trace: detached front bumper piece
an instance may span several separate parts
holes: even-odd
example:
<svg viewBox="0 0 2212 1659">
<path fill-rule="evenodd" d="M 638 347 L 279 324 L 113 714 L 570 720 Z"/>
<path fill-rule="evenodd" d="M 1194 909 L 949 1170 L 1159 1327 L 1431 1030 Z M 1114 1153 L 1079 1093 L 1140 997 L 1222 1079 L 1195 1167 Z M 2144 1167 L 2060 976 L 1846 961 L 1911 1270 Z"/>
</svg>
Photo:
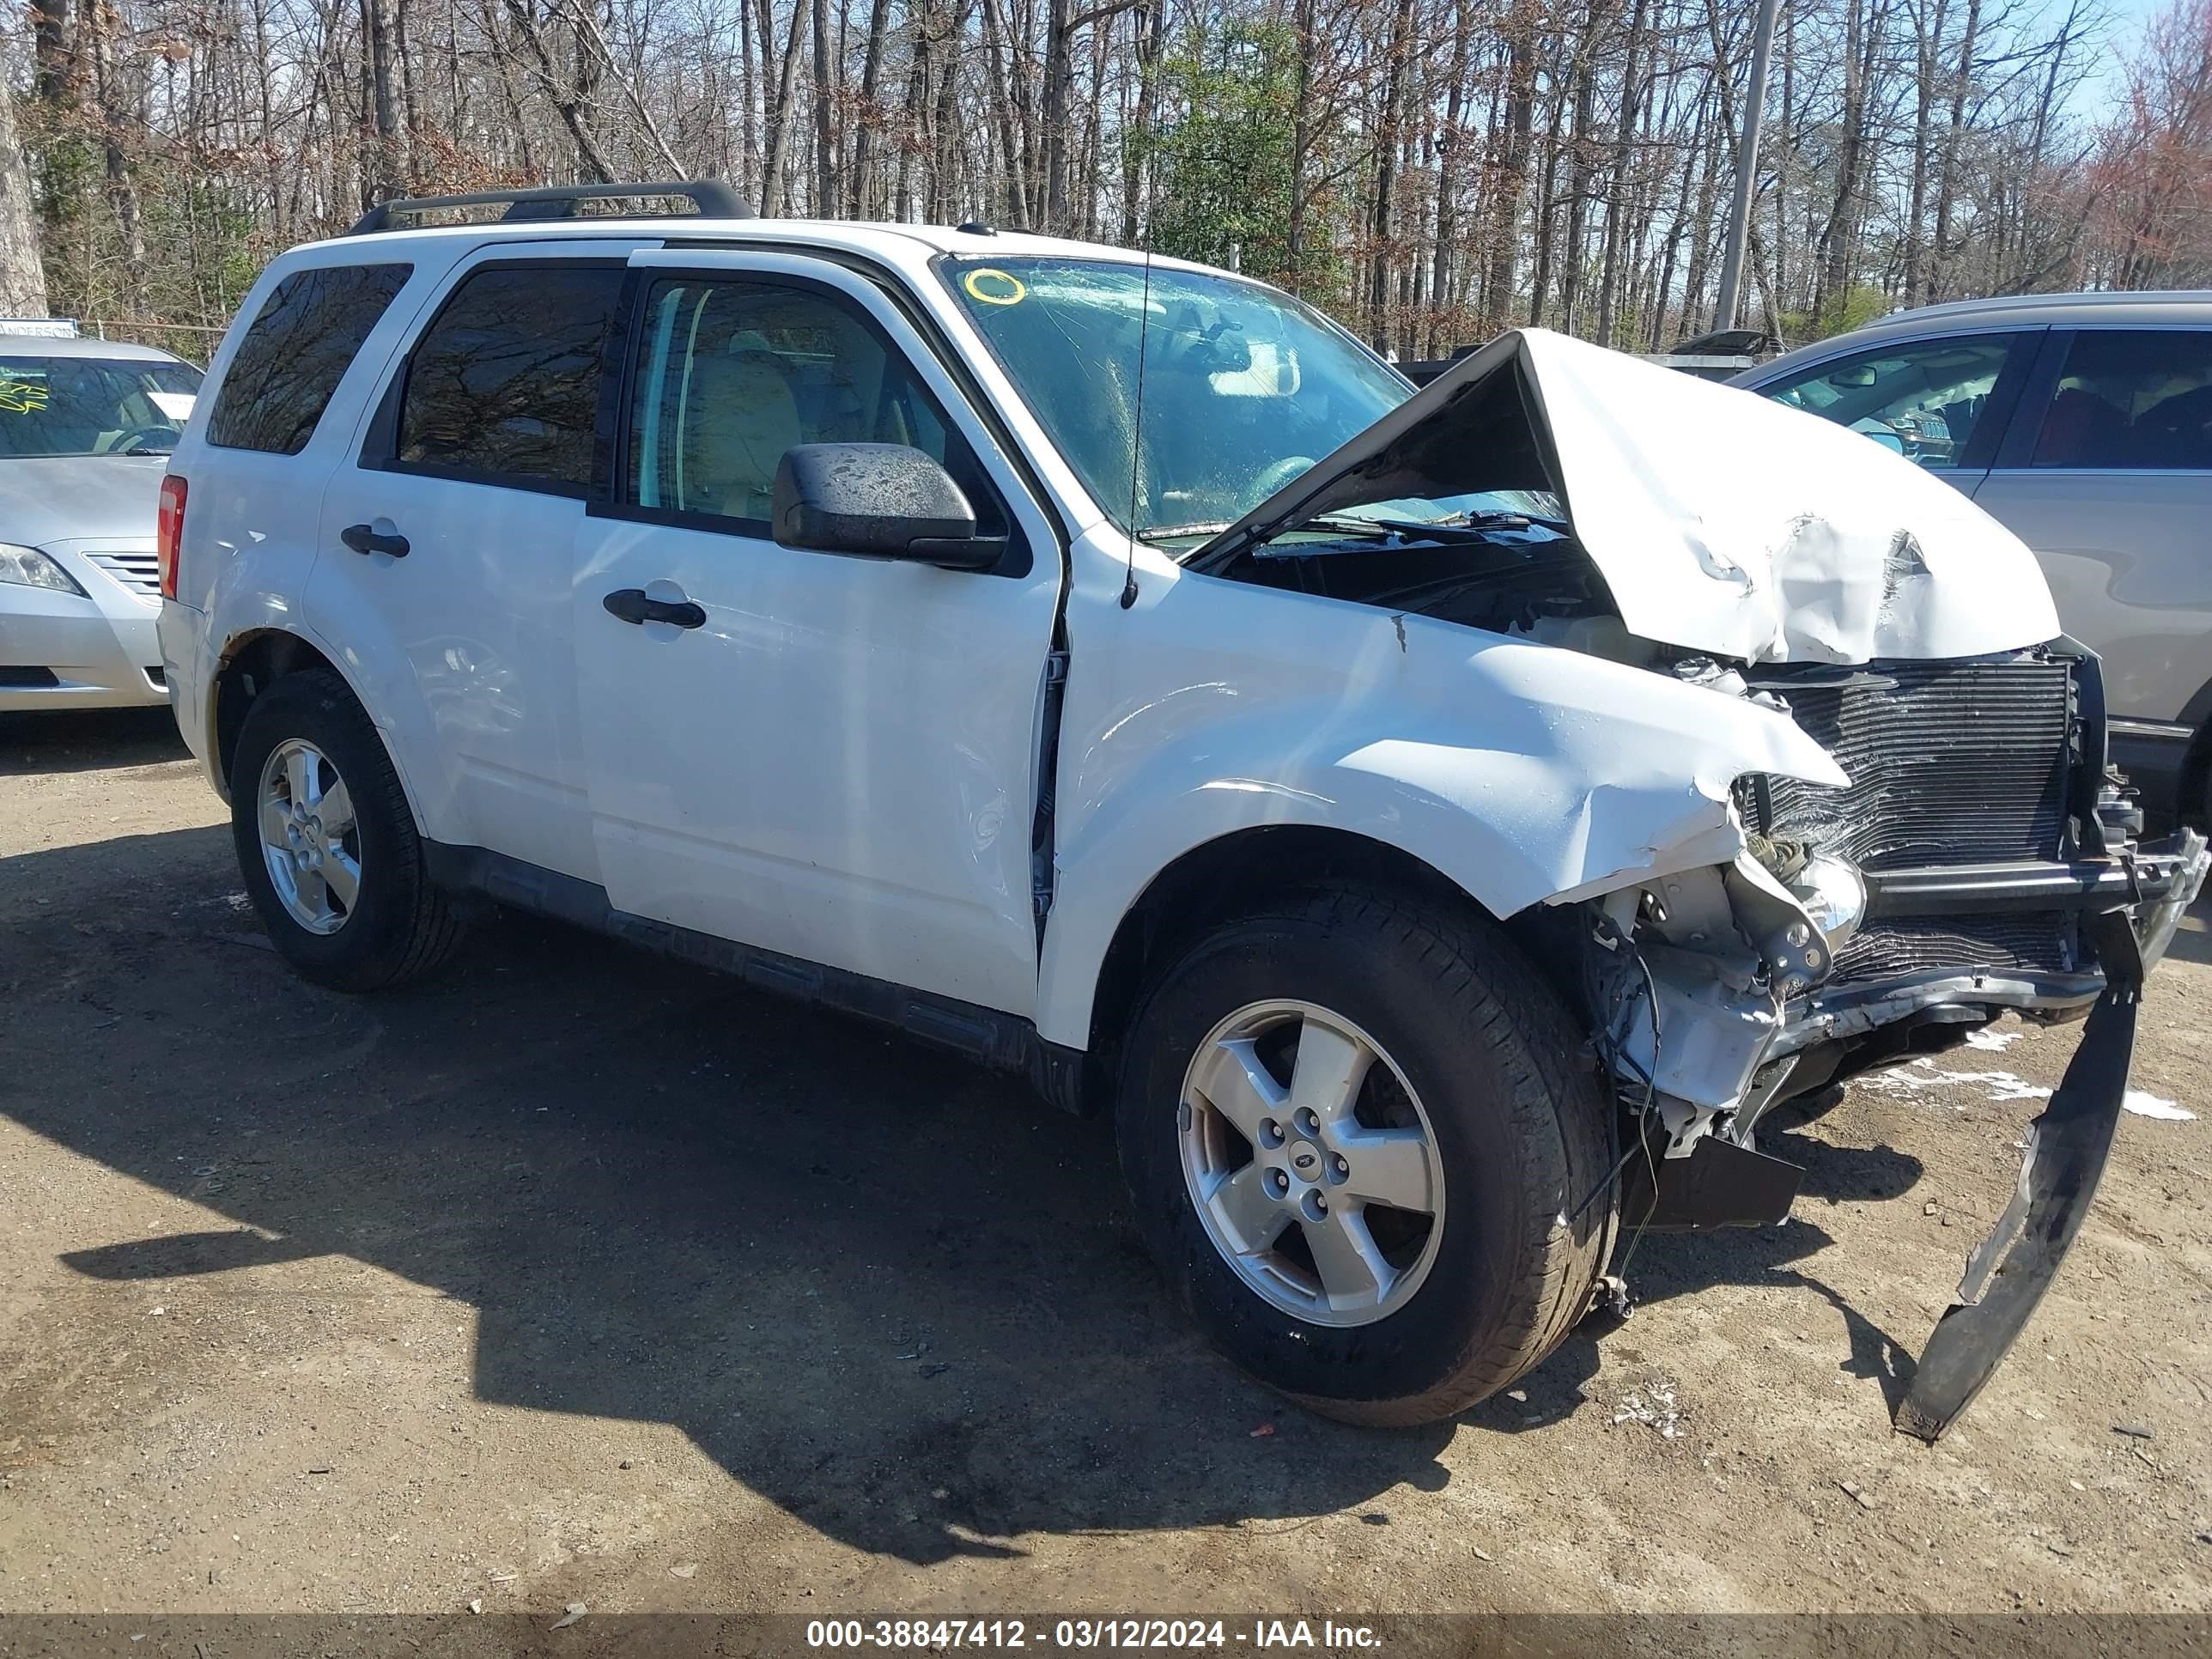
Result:
<svg viewBox="0 0 2212 1659">
<path fill-rule="evenodd" d="M 2183 913 L 2200 891 L 2209 860 L 2204 836 L 2187 831 L 2137 855 L 2148 877 L 2138 884 L 2136 902 L 2084 920 L 2106 983 L 2087 1020 L 2080 1045 L 2047 1108 L 2030 1126 L 2016 1189 L 1992 1232 L 1972 1253 L 1954 1303 L 1938 1323 L 1894 1419 L 1897 1429 L 1932 1443 L 1940 1437 L 1986 1383 L 2039 1304 L 2078 1232 L 2108 1159 L 2130 1069 L 2142 982 L 2147 970 L 2164 955 Z"/>
</svg>

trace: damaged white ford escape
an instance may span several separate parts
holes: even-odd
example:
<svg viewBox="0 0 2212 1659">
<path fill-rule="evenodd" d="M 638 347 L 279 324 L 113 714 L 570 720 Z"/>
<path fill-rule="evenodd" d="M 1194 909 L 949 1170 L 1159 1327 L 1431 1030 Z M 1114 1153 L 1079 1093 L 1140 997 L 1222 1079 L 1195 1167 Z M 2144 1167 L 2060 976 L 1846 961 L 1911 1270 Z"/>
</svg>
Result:
<svg viewBox="0 0 2212 1659">
<path fill-rule="evenodd" d="M 1199 1324 L 1237 1364 L 1327 1414 L 1382 1425 L 1441 1418 L 1511 1383 L 1620 1284 L 1610 1266 L 1640 1230 L 1773 1223 L 1788 1212 L 1799 1171 L 1758 1148 L 1762 1114 L 1901 1055 L 1942 1050 L 2003 1013 L 2087 1024 L 2071 1069 L 2031 1133 L 2018 1189 L 1918 1364 L 1898 1425 L 1933 1438 L 1988 1378 L 2057 1268 L 2100 1179 L 2129 1071 L 2138 990 L 2205 873 L 2201 836 L 2144 844 L 2129 789 L 2108 765 L 2098 661 L 2065 636 L 2028 550 L 1941 481 L 1824 421 L 1536 330 L 1506 335 L 1419 392 L 1317 313 L 1240 276 L 970 225 L 957 230 L 756 220 L 717 185 L 524 191 L 376 209 L 351 235 L 291 251 L 262 275 L 222 349 L 163 489 L 161 647 L 182 732 L 230 803 L 243 878 L 277 948 L 311 979 L 365 992 L 434 969 L 486 901 L 536 909 L 896 1025 L 1028 1075 L 1055 1102 L 1111 1110 L 1143 1232 Z M 696 216 L 581 216 L 583 198 L 690 198 Z M 477 199 L 505 205 L 501 222 L 398 228 Z"/>
</svg>

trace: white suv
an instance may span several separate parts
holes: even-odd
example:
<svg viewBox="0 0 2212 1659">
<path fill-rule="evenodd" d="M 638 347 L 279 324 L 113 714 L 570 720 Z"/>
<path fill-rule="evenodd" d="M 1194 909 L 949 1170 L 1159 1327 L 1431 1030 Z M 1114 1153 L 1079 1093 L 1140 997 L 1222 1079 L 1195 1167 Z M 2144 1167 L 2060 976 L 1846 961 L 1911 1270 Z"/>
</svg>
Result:
<svg viewBox="0 0 2212 1659">
<path fill-rule="evenodd" d="M 279 950 L 312 979 L 367 991 L 435 967 L 485 898 L 568 919 L 1026 1071 L 1054 1101 L 1112 1109 L 1141 1227 L 1199 1323 L 1239 1364 L 1325 1413 L 1377 1424 L 1439 1418 L 1510 1383 L 1602 1297 L 1616 1242 L 1641 1228 L 1759 1224 L 1786 1212 L 1799 1172 L 1754 1145 L 1761 1113 L 1903 1053 L 1942 1048 L 2008 1010 L 2088 1029 L 2030 1153 L 2015 1207 L 1929 1351 L 1899 1421 L 1937 1434 L 2002 1357 L 2079 1224 L 2117 1121 L 2141 980 L 2204 873 L 2201 836 L 2147 848 L 2106 762 L 2096 659 L 2059 635 L 2035 562 L 2012 536 L 1912 465 L 1813 417 L 1538 331 L 1504 337 L 1418 393 L 1348 335 L 1289 296 L 1225 272 L 970 225 L 954 229 L 751 220 L 720 185 L 653 185 L 699 216 L 574 217 L 580 191 L 511 192 L 502 222 L 386 229 L 440 202 L 379 208 L 354 234 L 283 254 L 248 296 L 167 479 L 163 647 L 182 731 L 231 803 L 243 876 Z"/>
</svg>

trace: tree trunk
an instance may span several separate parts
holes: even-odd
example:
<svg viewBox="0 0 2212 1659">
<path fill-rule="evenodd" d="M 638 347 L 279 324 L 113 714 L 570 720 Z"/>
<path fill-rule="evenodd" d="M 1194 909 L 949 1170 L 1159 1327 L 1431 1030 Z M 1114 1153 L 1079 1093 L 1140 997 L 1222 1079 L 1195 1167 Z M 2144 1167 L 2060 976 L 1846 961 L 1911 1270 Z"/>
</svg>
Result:
<svg viewBox="0 0 2212 1659">
<path fill-rule="evenodd" d="M 890 0 L 872 0 L 865 55 L 852 170 L 848 195 L 848 212 L 855 217 L 872 217 L 877 200 L 872 169 L 875 132 L 882 116 L 877 100 Z"/>
<path fill-rule="evenodd" d="M 1285 255 L 1291 292 L 1301 292 L 1306 257 L 1306 229 L 1309 204 L 1307 167 L 1315 140 L 1312 67 L 1316 41 L 1317 0 L 1296 0 L 1294 23 L 1297 58 L 1293 100 L 1290 191 L 1286 229 Z"/>
<path fill-rule="evenodd" d="M 143 313 L 147 304 L 147 256 L 141 220 L 139 196 L 121 139 L 131 128 L 131 117 L 123 98 L 111 38 L 120 20 L 103 0 L 88 0 L 78 25 L 89 46 L 95 102 L 99 112 L 107 199 L 116 223 L 124 265 L 125 303 L 133 314 Z"/>
<path fill-rule="evenodd" d="M 1455 10 L 1452 64 L 1449 70 L 1446 106 L 1438 147 L 1429 302 L 1432 311 L 1439 313 L 1448 307 L 1457 232 L 1456 216 L 1460 157 L 1465 137 L 1462 123 L 1470 56 L 1473 16 L 1472 0 L 1458 0 Z"/>
<path fill-rule="evenodd" d="M 1407 73 L 1413 16 L 1413 0 L 1399 0 L 1389 43 L 1380 126 L 1376 143 L 1376 188 L 1370 223 L 1373 250 L 1368 295 L 1371 343 L 1378 352 L 1389 349 L 1392 334 L 1389 316 L 1389 277 L 1392 255 L 1393 212 L 1398 181 L 1397 167 L 1404 83 Z"/>
<path fill-rule="evenodd" d="M 367 161 L 379 199 L 402 195 L 407 172 L 406 147 L 398 90 L 392 0 L 362 0 L 372 153 Z"/>
<path fill-rule="evenodd" d="M 813 40 L 812 60 L 816 161 L 813 210 L 818 217 L 834 216 L 839 198 L 836 173 L 837 151 L 834 123 L 836 87 L 832 76 L 832 42 L 826 0 L 811 0 Z"/>
<path fill-rule="evenodd" d="M 794 4 L 768 125 L 763 168 L 761 214 L 769 219 L 781 216 L 785 211 L 784 193 L 799 64 L 805 41 L 809 13 L 805 4 Z"/>
<path fill-rule="evenodd" d="M 1957 167 L 1966 100 L 1973 70 L 1981 11 L 1981 0 L 1968 0 L 1960 44 L 1959 63 L 1952 85 L 1948 125 L 1942 149 L 1932 245 L 1929 256 L 1931 297 L 1940 297 L 1948 291 L 1945 282 L 1946 264 L 1950 254 L 1951 224 L 1954 208 Z"/>
<path fill-rule="evenodd" d="M 1532 140 L 1535 66 L 1534 23 L 1525 13 L 1517 13 L 1507 23 L 1509 58 L 1503 150 L 1493 169 L 1490 222 L 1486 235 L 1490 261 L 1485 291 L 1486 327 L 1501 326 L 1512 311 L 1515 296 L 1518 208 L 1525 194 Z"/>
<path fill-rule="evenodd" d="M 48 314 L 47 292 L 40 255 L 41 240 L 26 158 L 18 139 L 13 90 L 0 83 L 0 314 L 42 318 Z"/>
<path fill-rule="evenodd" d="M 1069 0 L 1048 0 L 1046 46 L 1041 121 L 1045 163 L 1045 201 L 1042 229 L 1048 234 L 1064 234 L 1067 228 L 1068 117 L 1067 104 L 1073 76 L 1073 55 L 1069 40 L 1072 7 Z"/>
</svg>

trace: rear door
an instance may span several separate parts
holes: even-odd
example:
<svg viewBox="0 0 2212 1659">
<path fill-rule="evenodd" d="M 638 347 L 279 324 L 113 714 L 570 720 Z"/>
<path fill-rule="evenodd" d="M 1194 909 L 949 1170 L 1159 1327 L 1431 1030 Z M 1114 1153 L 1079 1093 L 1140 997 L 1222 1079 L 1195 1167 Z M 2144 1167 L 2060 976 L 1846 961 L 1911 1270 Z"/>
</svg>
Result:
<svg viewBox="0 0 2212 1659">
<path fill-rule="evenodd" d="M 574 623 L 597 854 L 611 902 L 627 912 L 1018 1014 L 1031 1012 L 1037 977 L 1030 848 L 1041 703 L 1061 575 L 1058 544 L 1018 471 L 913 322 L 866 276 L 798 254 L 668 251 L 634 258 L 635 307 L 611 501 L 595 504 L 578 538 Z M 785 549 L 769 537 L 769 497 L 782 453 L 799 443 L 834 441 L 908 443 L 939 459 L 964 487 L 986 533 L 1011 532 L 1008 555 L 994 573 L 968 573 Z M 701 625 L 627 622 L 608 612 L 606 596 L 628 589 L 701 608 Z"/>
<path fill-rule="evenodd" d="M 2212 329 L 2086 327 L 2052 332 L 2015 421 L 1974 499 L 2033 548 L 2050 580 L 2063 627 L 2104 657 L 2108 706 L 2116 717 L 2172 723 L 2212 676 Z"/>
<path fill-rule="evenodd" d="M 412 343 L 388 364 L 356 452 L 341 460 L 323 500 L 319 558 L 307 598 L 318 631 L 384 684 L 365 688 L 373 711 L 410 710 L 419 724 L 407 775 L 434 838 L 480 846 L 584 879 L 597 878 L 580 747 L 568 589 L 570 554 L 592 476 L 600 386 L 629 247 L 593 242 L 520 247 L 510 242 L 489 246 L 458 265 L 425 305 Z"/>
</svg>

